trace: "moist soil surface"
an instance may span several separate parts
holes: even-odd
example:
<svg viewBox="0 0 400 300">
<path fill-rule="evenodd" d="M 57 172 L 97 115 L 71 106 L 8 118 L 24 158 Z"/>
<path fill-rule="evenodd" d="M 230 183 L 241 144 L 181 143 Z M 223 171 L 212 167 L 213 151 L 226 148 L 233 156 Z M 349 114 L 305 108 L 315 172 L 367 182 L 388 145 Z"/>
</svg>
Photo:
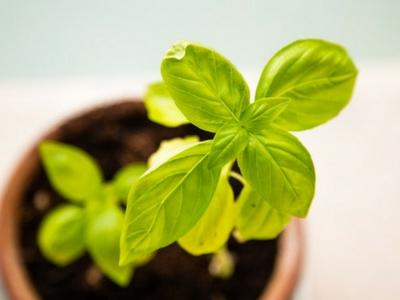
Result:
<svg viewBox="0 0 400 300">
<path fill-rule="evenodd" d="M 229 240 L 228 248 L 234 256 L 236 262 L 234 275 L 228 279 L 218 279 L 209 275 L 208 268 L 211 256 L 207 255 L 195 257 L 188 254 L 175 244 L 160 250 L 149 263 L 136 269 L 129 287 L 121 288 L 102 275 L 101 271 L 95 266 L 89 256 L 85 255 L 67 267 L 60 268 L 50 263 L 41 255 L 36 242 L 38 227 L 42 219 L 50 209 L 66 201 L 52 189 L 41 167 L 27 189 L 21 209 L 20 238 L 23 260 L 32 281 L 42 299 L 64 300 L 97 299 L 171 299 L 211 299 L 215 300 L 230 299 L 257 299 L 262 292 L 273 270 L 277 249 L 277 241 L 251 241 L 240 245 L 233 239 Z M 100 164 L 105 180 L 109 180 L 120 167 L 136 161 L 145 161 L 158 147 L 162 140 L 190 135 L 198 135 L 202 139 L 211 138 L 210 134 L 189 125 L 173 128 L 167 128 L 151 122 L 147 119 L 143 104 L 131 101 L 125 101 L 120 103 L 99 108 L 68 121 L 60 129 L 56 136 L 60 141 L 78 146 L 90 153 Z M 236 195 L 242 187 L 236 182 L 232 182 Z"/>
</svg>

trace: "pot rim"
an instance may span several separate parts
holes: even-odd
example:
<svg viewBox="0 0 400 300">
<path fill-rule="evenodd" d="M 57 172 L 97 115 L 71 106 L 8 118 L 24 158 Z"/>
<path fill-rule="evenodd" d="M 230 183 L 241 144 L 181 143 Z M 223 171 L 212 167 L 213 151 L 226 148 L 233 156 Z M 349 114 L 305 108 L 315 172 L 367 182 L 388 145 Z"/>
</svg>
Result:
<svg viewBox="0 0 400 300">
<path fill-rule="evenodd" d="M 135 103 L 138 109 L 144 109 L 143 100 L 136 98 L 127 98 L 111 102 L 106 102 L 87 109 L 80 110 L 69 117 L 63 119 L 38 139 L 21 157 L 4 187 L 0 200 L 0 270 L 6 293 L 12 300 L 36 300 L 40 299 L 23 264 L 18 239 L 19 233 L 18 210 L 20 201 L 23 197 L 24 189 L 33 178 L 40 162 L 37 146 L 41 140 L 58 137 L 61 126 L 87 114 L 95 111 L 122 105 L 127 102 Z M 301 219 L 293 218 L 292 222 L 287 227 L 278 242 L 278 250 L 273 273 L 261 296 L 261 300 L 285 300 L 291 297 L 296 287 L 302 268 L 304 253 L 304 240 L 303 225 Z"/>
</svg>

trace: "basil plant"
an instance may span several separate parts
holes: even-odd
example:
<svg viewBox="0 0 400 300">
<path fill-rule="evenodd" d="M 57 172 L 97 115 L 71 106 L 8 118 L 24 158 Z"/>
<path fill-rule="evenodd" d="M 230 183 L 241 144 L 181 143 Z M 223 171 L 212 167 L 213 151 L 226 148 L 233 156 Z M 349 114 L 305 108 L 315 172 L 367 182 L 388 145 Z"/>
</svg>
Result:
<svg viewBox="0 0 400 300">
<path fill-rule="evenodd" d="M 130 187 L 146 170 L 147 166 L 142 163 L 137 163 L 126 166 L 116 173 L 112 181 L 104 183 L 100 169 L 96 162 L 89 154 L 74 146 L 51 141 L 44 141 L 40 146 L 40 155 L 46 172 L 52 186 L 63 198 L 70 201 L 66 204 L 62 204 L 51 210 L 45 217 L 39 227 L 38 244 L 43 255 L 50 261 L 60 267 L 66 266 L 82 256 L 87 251 L 103 273 L 120 286 L 125 286 L 129 283 L 133 273 L 134 267 L 145 263 L 151 258 L 151 254 L 140 257 L 125 266 L 119 266 L 119 241 L 123 226 L 124 212 L 121 207 L 126 201 Z"/>
<path fill-rule="evenodd" d="M 176 147 L 135 182 L 129 194 L 120 242 L 120 265 L 125 265 L 175 242 L 193 255 L 216 253 L 217 257 L 226 251 L 224 246 L 233 231 L 240 241 L 274 238 L 284 229 L 292 217 L 306 217 L 314 195 L 315 187 L 315 175 L 314 166 L 309 152 L 291 132 L 309 129 L 321 125 L 336 116 L 350 100 L 357 75 L 357 69 L 345 49 L 339 45 L 318 39 L 295 41 L 277 52 L 265 66 L 259 80 L 254 99 L 250 101 L 250 91 L 246 82 L 235 66 L 219 53 L 209 48 L 185 41 L 176 43 L 166 52 L 161 65 L 162 83 L 150 85 L 145 101 L 151 119 L 166 126 L 176 126 L 186 123 L 191 123 L 201 129 L 216 134 L 212 140 L 200 141 L 182 141 L 181 147 Z M 230 176 L 242 181 L 244 187 L 236 201 L 229 181 Z M 241 173 L 231 171 L 236 161 Z"/>
</svg>

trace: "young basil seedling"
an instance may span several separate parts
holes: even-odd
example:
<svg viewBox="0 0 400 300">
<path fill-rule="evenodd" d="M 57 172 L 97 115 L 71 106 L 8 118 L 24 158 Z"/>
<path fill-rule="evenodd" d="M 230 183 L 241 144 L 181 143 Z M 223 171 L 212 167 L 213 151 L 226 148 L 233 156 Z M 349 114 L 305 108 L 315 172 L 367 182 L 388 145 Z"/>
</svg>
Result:
<svg viewBox="0 0 400 300">
<path fill-rule="evenodd" d="M 154 102 L 161 96 L 168 109 L 152 114 L 153 120 L 168 126 L 174 126 L 170 121 L 177 107 L 188 121 L 201 129 L 215 133 L 214 139 L 192 144 L 150 170 L 137 181 L 130 192 L 121 237 L 121 265 L 129 263 L 139 257 L 177 241 L 185 249 L 192 254 L 221 253 L 233 227 L 239 240 L 274 238 L 283 230 L 292 216 L 306 217 L 314 195 L 315 185 L 315 174 L 313 162 L 307 150 L 295 136 L 287 131 L 308 129 L 322 124 L 336 116 L 350 100 L 358 71 L 344 48 L 334 43 L 316 39 L 295 41 L 276 53 L 266 65 L 259 80 L 254 101 L 250 101 L 250 94 L 248 86 L 241 74 L 227 59 L 215 51 L 200 45 L 187 42 L 176 43 L 168 50 L 161 64 L 161 72 L 165 86 L 157 85 L 160 95 L 152 86 L 145 102 Z M 237 202 L 232 205 L 233 197 L 227 179 L 230 175 L 244 183 L 244 188 Z M 242 175 L 230 171 L 231 167 L 237 161 Z"/>
<path fill-rule="evenodd" d="M 146 259 L 150 254 L 142 257 L 127 266 L 119 266 L 119 241 L 122 229 L 124 212 L 120 207 L 119 201 L 125 202 L 130 188 L 147 169 L 146 165 L 140 163 L 129 165 L 119 171 L 111 182 L 105 183 L 102 178 L 100 169 L 95 160 L 82 150 L 70 145 L 45 140 L 40 146 L 40 154 L 45 170 L 54 189 L 67 200 L 72 203 L 62 205 L 49 212 L 40 225 L 38 236 L 38 244 L 44 256 L 50 261 L 59 266 L 66 266 L 84 254 L 87 249 L 93 260 L 103 272 L 107 276 L 117 284 L 125 287 L 132 277 L 134 266 L 141 264 L 141 260 Z"/>
</svg>

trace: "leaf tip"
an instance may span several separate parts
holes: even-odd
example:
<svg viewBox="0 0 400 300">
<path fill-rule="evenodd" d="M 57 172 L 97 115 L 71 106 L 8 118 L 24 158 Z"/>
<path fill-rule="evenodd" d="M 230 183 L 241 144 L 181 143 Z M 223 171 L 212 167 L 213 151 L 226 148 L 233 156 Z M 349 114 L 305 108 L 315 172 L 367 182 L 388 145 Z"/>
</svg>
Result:
<svg viewBox="0 0 400 300">
<path fill-rule="evenodd" d="M 173 59 L 180 60 L 185 56 L 187 47 L 190 43 L 187 41 L 180 41 L 175 43 L 169 48 L 164 56 L 164 59 Z"/>
</svg>

